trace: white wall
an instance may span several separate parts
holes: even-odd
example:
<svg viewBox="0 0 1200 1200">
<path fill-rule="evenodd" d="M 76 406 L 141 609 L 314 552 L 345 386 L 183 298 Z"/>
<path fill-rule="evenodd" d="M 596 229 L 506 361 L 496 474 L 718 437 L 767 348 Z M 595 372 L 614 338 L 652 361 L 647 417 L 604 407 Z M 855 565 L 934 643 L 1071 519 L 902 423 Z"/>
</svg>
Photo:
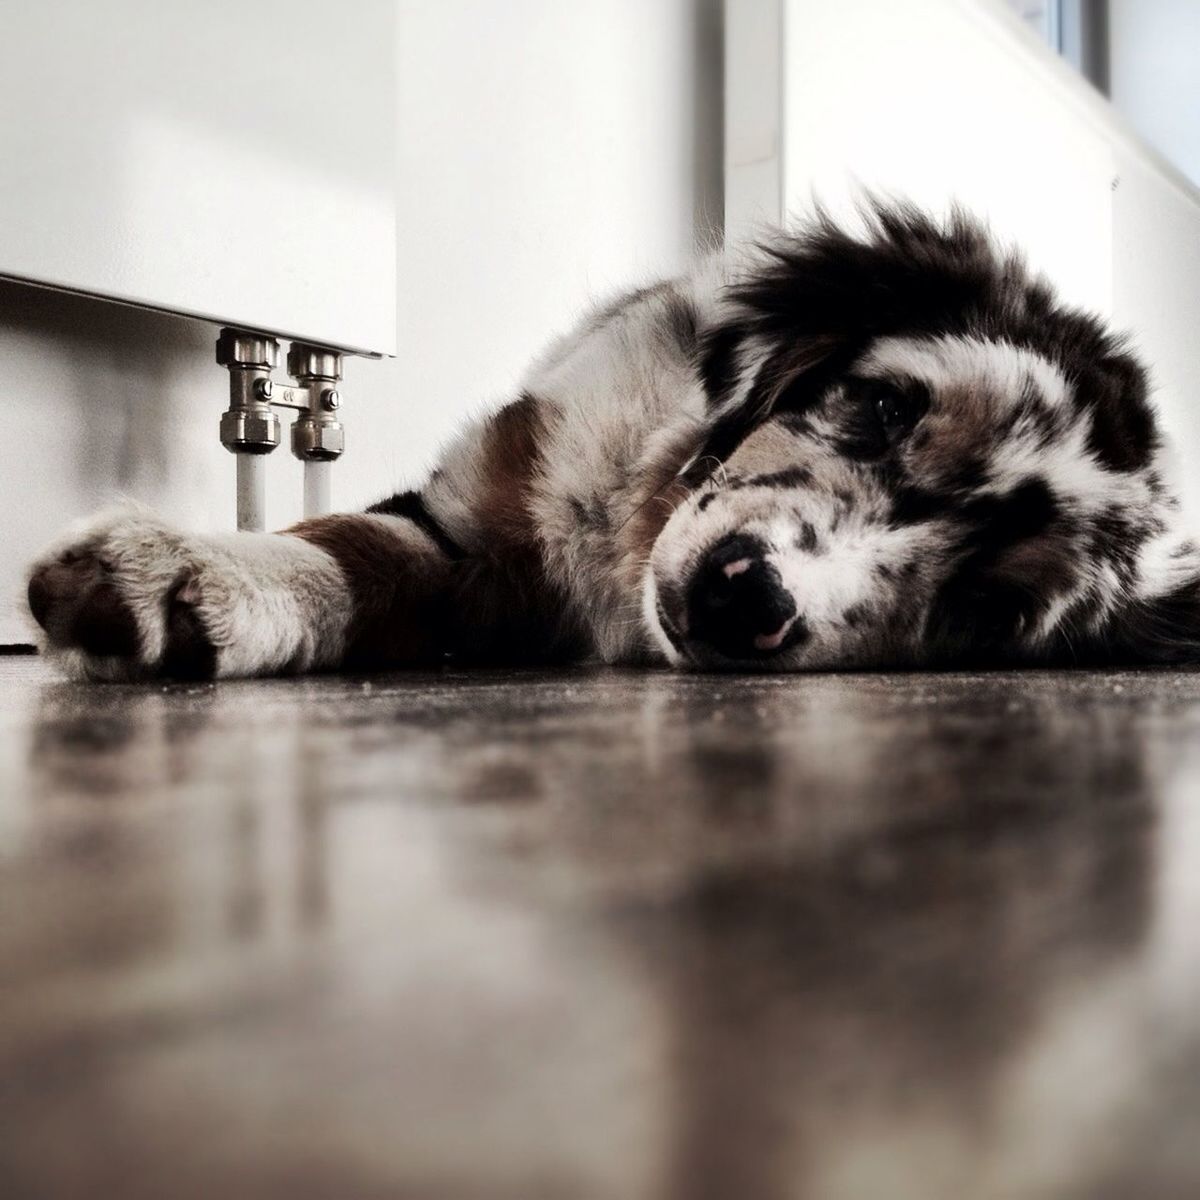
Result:
<svg viewBox="0 0 1200 1200">
<path fill-rule="evenodd" d="M 510 395 L 524 366 L 552 334 L 571 324 L 583 300 L 686 265 L 706 223 L 721 228 L 720 0 L 590 0 L 586 5 L 550 0 L 403 0 L 401 10 L 398 203 L 400 304 L 398 360 L 391 372 L 397 437 L 372 448 L 385 456 L 370 476 L 391 478 L 427 463 L 466 408 Z"/>
<path fill-rule="evenodd" d="M 348 451 L 334 469 L 334 504 L 350 509 L 421 478 L 445 437 L 471 408 L 509 396 L 523 365 L 591 296 L 685 264 L 706 220 L 722 220 L 719 0 L 593 0 L 580 5 L 551 0 L 399 0 L 398 295 L 397 358 L 349 361 L 345 389 Z M 227 401 L 227 382 L 213 362 L 214 328 L 199 323 L 0 282 L 0 360 L 4 365 L 0 490 L 7 516 L 0 568 L 0 642 L 29 640 L 19 598 L 23 563 L 65 522 L 121 492 L 142 499 L 193 528 L 233 527 L 233 460 L 217 440 L 217 423 Z M 285 441 L 269 462 L 271 523 L 279 526 L 300 517 L 300 465 L 289 456 Z"/>
<path fill-rule="evenodd" d="M 1195 0 L 1108 0 L 1109 55 L 1108 64 L 1109 91 L 1116 110 L 1153 151 L 1144 154 L 1132 139 L 1122 139 L 1117 150 L 1118 185 L 1113 194 L 1114 320 L 1132 333 L 1151 369 L 1157 397 L 1179 449 L 1179 485 L 1200 532 L 1200 299 L 1200 208 L 1195 187 L 1200 186 L 1200 4 Z M 1179 171 L 1165 168 L 1154 152 Z"/>
<path fill-rule="evenodd" d="M 810 212 L 815 198 L 849 221 L 865 189 L 897 194 L 939 212 L 956 200 L 989 221 L 998 237 L 1019 244 L 1073 302 L 1106 310 L 1111 306 L 1112 274 L 1110 256 L 1096 252 L 1111 242 L 1111 192 L 1115 169 L 1112 145 L 1102 119 L 1080 94 L 1084 87 L 1005 6 L 975 0 L 847 0 L 785 0 L 779 7 L 784 70 L 779 86 L 778 186 L 758 199 L 743 196 L 740 213 L 731 188 L 727 216 L 731 233 L 761 220 Z M 763 87 L 757 64 L 730 64 L 732 98 Z M 759 14 L 761 0 L 736 0 L 733 10 Z M 734 189 L 741 166 L 736 146 L 729 146 Z"/>
<path fill-rule="evenodd" d="M 1115 105 L 1143 138 L 1177 166 L 1194 183 L 1200 186 L 1200 4 L 1195 0 L 1108 0 L 1109 51 L 1109 91 Z"/>
</svg>

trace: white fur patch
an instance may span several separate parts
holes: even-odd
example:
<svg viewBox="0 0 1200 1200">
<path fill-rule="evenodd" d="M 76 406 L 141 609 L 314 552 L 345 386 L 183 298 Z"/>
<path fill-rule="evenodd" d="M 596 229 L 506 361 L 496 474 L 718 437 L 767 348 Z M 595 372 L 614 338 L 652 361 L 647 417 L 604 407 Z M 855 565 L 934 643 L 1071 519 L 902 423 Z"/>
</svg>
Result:
<svg viewBox="0 0 1200 1200">
<path fill-rule="evenodd" d="M 296 670 L 335 666 L 342 660 L 347 629 L 353 614 L 353 602 L 341 569 L 326 552 L 297 536 L 242 533 L 198 540 L 203 567 L 195 577 L 197 612 L 218 650 L 217 675 L 223 677 L 277 672 L 285 667 Z"/>
<path fill-rule="evenodd" d="M 932 338 L 883 338 L 877 342 L 858 368 L 864 375 L 884 377 L 906 376 L 926 382 L 933 390 L 946 389 L 973 381 L 985 383 L 999 396 L 1019 396 L 1027 380 L 1032 382 L 1042 400 L 1052 408 L 1064 408 L 1070 397 L 1069 383 L 1057 367 L 1039 354 L 1007 342 L 956 336 Z"/>
</svg>

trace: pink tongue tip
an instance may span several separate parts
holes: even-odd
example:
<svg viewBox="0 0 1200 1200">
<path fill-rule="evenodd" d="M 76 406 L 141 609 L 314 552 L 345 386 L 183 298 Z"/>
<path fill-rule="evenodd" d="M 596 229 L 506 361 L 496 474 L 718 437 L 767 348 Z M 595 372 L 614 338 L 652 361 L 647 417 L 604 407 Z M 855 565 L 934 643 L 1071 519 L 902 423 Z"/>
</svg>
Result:
<svg viewBox="0 0 1200 1200">
<path fill-rule="evenodd" d="M 774 633 L 756 635 L 753 643 L 756 649 L 767 651 L 777 649 L 782 643 L 796 618 L 792 617 L 787 619 Z"/>
</svg>

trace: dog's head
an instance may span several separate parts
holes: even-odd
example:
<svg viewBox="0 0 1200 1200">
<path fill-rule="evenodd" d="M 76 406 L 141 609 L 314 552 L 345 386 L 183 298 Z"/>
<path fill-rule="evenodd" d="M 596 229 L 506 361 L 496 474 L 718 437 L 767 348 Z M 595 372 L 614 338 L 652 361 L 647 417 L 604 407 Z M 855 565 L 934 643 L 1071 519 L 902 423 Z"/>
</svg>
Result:
<svg viewBox="0 0 1200 1200">
<path fill-rule="evenodd" d="M 728 291 L 726 317 L 703 337 L 700 365 L 710 408 L 706 442 L 685 476 L 690 490 L 655 542 L 645 585 L 646 618 L 670 658 L 705 666 L 756 665 L 777 669 L 926 664 L 1187 659 L 1200 656 L 1200 569 L 1159 471 L 1159 440 L 1142 367 L 1095 318 L 1063 306 L 1017 257 L 999 252 L 982 228 L 960 212 L 943 225 L 904 205 L 871 209 L 865 235 L 855 236 L 822 217 L 806 230 L 767 245 Z"/>
</svg>

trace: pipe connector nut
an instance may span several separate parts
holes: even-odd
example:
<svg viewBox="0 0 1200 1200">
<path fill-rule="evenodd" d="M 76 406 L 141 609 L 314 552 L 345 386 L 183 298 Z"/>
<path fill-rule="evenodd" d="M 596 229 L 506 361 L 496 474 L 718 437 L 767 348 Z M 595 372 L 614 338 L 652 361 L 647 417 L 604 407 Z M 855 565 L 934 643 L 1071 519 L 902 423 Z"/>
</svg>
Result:
<svg viewBox="0 0 1200 1200">
<path fill-rule="evenodd" d="M 289 374 L 296 379 L 303 381 L 314 378 L 336 381 L 342 379 L 343 367 L 343 356 L 338 352 L 300 342 L 292 342 L 286 357 L 286 367 Z"/>
<path fill-rule="evenodd" d="M 332 421 L 318 421 L 302 417 L 292 424 L 292 450 L 296 457 L 312 461 L 331 461 L 339 457 L 344 451 L 344 430 L 340 423 Z"/>
<path fill-rule="evenodd" d="M 235 410 L 225 412 L 221 418 L 220 431 L 221 442 L 232 452 L 239 453 L 265 454 L 275 449 L 280 443 L 280 422 L 273 413 L 241 410 Z"/>
<path fill-rule="evenodd" d="M 270 370 L 276 367 L 279 361 L 279 344 L 274 338 L 227 328 L 222 330 L 216 344 L 216 361 L 220 365 L 232 368 L 253 368 Z"/>
</svg>

